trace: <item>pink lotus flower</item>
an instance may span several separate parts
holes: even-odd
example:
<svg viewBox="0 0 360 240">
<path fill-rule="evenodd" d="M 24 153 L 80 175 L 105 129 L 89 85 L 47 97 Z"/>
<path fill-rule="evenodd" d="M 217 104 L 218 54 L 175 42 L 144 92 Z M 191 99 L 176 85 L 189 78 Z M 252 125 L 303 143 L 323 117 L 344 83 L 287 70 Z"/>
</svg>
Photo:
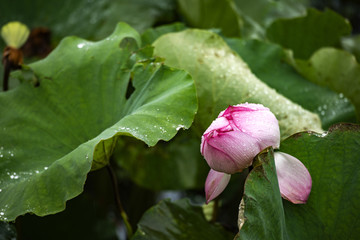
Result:
<svg viewBox="0 0 360 240">
<path fill-rule="evenodd" d="M 278 122 L 273 113 L 267 108 L 260 104 L 252 104 L 247 103 L 239 105 L 230 106 L 219 114 L 218 118 L 212 123 L 202 136 L 201 148 L 201 152 L 208 164 L 213 170 L 230 174 L 239 172 L 251 165 L 254 157 L 262 150 L 270 146 L 278 149 L 280 142 L 280 132 Z"/>
<path fill-rule="evenodd" d="M 312 180 L 310 174 L 307 169 L 303 164 L 303 163 L 296 158 L 288 154 L 281 152 L 275 152 L 274 155 L 277 175 L 281 196 L 286 199 L 295 204 L 304 204 L 307 200 L 311 190 L 312 184 Z"/>
<path fill-rule="evenodd" d="M 280 132 L 278 122 L 276 118 L 269 109 L 260 104 L 250 104 L 246 103 L 234 106 L 230 106 L 219 114 L 202 136 L 201 148 L 201 152 L 211 169 L 205 183 L 206 203 L 217 197 L 226 187 L 233 173 L 240 172 L 252 164 L 254 158 L 259 152 L 268 147 L 278 148 L 280 144 Z M 312 182 L 310 174 L 304 165 L 297 159 L 286 153 L 276 152 L 274 156 L 280 191 L 282 197 L 296 204 L 302 203 L 306 203 L 311 190 Z"/>
</svg>

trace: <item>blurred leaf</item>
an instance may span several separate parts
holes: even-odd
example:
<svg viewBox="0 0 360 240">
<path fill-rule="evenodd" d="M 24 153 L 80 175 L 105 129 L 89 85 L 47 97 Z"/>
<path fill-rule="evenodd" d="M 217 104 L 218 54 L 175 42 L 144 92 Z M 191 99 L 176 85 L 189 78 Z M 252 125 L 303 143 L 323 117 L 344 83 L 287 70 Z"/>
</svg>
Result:
<svg viewBox="0 0 360 240">
<path fill-rule="evenodd" d="M 115 1 L 109 0 L 101 0 L 97 1 L 91 0 L 80 0 L 76 1 L 68 0 L 59 1 L 51 0 L 35 0 L 31 1 L 23 0 L 15 1 L 0 1 L 0 9 L 4 9 L 0 17 L 0 26 L 12 20 L 21 21 L 31 28 L 40 26 L 49 28 L 55 39 L 59 40 L 65 36 L 74 35 L 86 38 L 99 40 L 111 33 L 115 25 L 120 21 L 126 22 L 137 30 L 142 31 L 152 26 L 159 21 L 170 21 L 174 19 L 175 4 L 175 0 L 162 0 L 158 1 L 136 0 L 119 0 Z"/>
<path fill-rule="evenodd" d="M 242 59 L 228 47 L 221 37 L 211 32 L 203 30 L 190 29 L 177 33 L 170 33 L 162 36 L 154 42 L 154 55 L 165 58 L 165 62 L 171 66 L 184 69 L 190 73 L 194 79 L 196 85 L 199 104 L 199 110 L 195 120 L 196 129 L 200 135 L 218 115 L 220 111 L 224 110 L 227 106 L 247 102 L 260 103 L 270 108 L 276 116 L 279 121 L 282 137 L 288 136 L 296 132 L 308 129 L 312 129 L 316 131 L 321 131 L 321 123 L 318 116 L 303 109 L 303 108 L 277 93 L 255 77 Z"/>
<path fill-rule="evenodd" d="M 0 239 L 3 240 L 16 240 L 17 235 L 16 230 L 14 226 L 6 222 L 0 222 Z"/>
<path fill-rule="evenodd" d="M 60 213 L 40 217 L 31 214 L 27 214 L 16 219 L 16 223 L 20 226 L 18 235 L 23 239 L 49 239 L 53 240 L 76 239 L 107 240 L 116 240 L 116 231 L 121 223 L 119 220 L 121 216 L 117 216 L 117 210 L 115 205 L 113 191 L 109 177 L 107 173 L 107 169 L 102 169 L 88 174 L 83 193 L 66 203 L 66 209 Z"/>
<path fill-rule="evenodd" d="M 159 142 L 156 147 L 151 148 L 134 140 L 126 139 L 118 142 L 119 146 L 119 151 L 115 151 L 114 157 L 122 168 L 126 169 L 130 177 L 134 182 L 143 187 L 154 190 L 187 189 L 202 188 L 209 169 L 205 161 L 202 157 L 199 150 L 200 142 L 200 137 L 193 136 L 190 131 L 181 132 L 173 139 L 169 142 Z"/>
<path fill-rule="evenodd" d="M 347 98 L 342 97 L 337 93 L 332 91 L 326 87 L 322 87 L 309 81 L 297 73 L 291 66 L 284 62 L 285 56 L 283 49 L 279 45 L 267 42 L 256 40 L 247 40 L 235 39 L 225 39 L 231 48 L 239 54 L 249 66 L 252 72 L 261 80 L 292 101 L 302 106 L 302 107 L 319 115 L 322 121 L 322 126 L 326 129 L 333 124 L 340 122 L 352 122 L 356 121 L 356 116 L 354 107 Z"/>
<path fill-rule="evenodd" d="M 308 4 L 308 0 L 279 0 L 275 1 L 267 0 L 254 0 L 250 1 L 246 0 L 234 0 L 237 7 L 237 11 L 244 21 L 244 25 L 242 29 L 242 36 L 249 38 L 258 38 L 262 39 L 265 38 L 266 32 L 266 28 L 275 20 L 279 18 L 291 18 L 300 16 L 305 15 L 306 11 L 306 7 Z"/>
<path fill-rule="evenodd" d="M 150 45 L 159 37 L 167 33 L 176 32 L 184 30 L 187 28 L 183 23 L 172 23 L 174 24 L 165 25 L 154 28 L 150 28 L 148 29 L 141 35 L 142 41 L 143 46 Z"/>
<path fill-rule="evenodd" d="M 169 141 L 175 135 L 178 129 L 190 127 L 197 108 L 197 103 L 194 82 L 186 72 L 167 67 L 160 63 L 142 59 L 142 53 L 138 58 L 129 47 L 141 46 L 139 33 L 122 22 L 110 37 L 98 42 L 91 42 L 75 37 L 66 38 L 46 59 L 29 65 L 40 82 L 40 86 L 36 88 L 26 82 L 15 89 L 0 94 L 0 113 L 2 117 L 0 123 L 0 166 L 2 170 L 0 174 L 0 216 L 2 220 L 10 221 L 27 212 L 31 212 L 41 216 L 62 211 L 65 207 L 65 202 L 81 193 L 88 172 L 102 167 L 107 164 L 119 137 L 123 135 L 140 139 L 151 147 L 161 140 Z M 127 90 L 130 85 L 135 89 L 129 97 Z M 136 58 L 142 60 L 136 64 Z M 122 44 L 128 47 L 121 49 Z M 21 77 L 21 71 L 16 76 Z"/>
<path fill-rule="evenodd" d="M 191 27 L 201 28 L 205 29 L 212 28 L 219 28 L 223 34 L 230 37 L 241 36 L 242 20 L 238 14 L 237 15 L 235 4 L 233 0 L 178 0 L 179 10 L 184 17 L 187 24 Z"/>
<path fill-rule="evenodd" d="M 320 135 L 312 132 L 304 132 L 293 135 L 281 143 L 280 151 L 290 154 L 301 160 L 308 169 L 312 177 L 312 189 L 307 203 L 302 205 L 295 205 L 283 199 L 283 209 L 279 203 L 280 195 L 275 177 L 275 169 L 271 154 L 264 159 L 261 154 L 259 160 L 255 161 L 253 170 L 249 175 L 245 185 L 244 205 L 242 209 L 244 210 L 245 222 L 239 233 L 238 239 L 290 239 L 294 240 L 301 239 L 360 239 L 360 228 L 357 222 L 359 218 L 360 207 L 357 203 L 360 196 L 360 167 L 359 163 L 360 147 L 360 125 L 339 124 L 333 126 L 328 133 Z"/>
<path fill-rule="evenodd" d="M 136 0 L 119 0 L 115 1 L 109 0 L 76 0 L 78 1 L 66 0 L 59 1 L 51 0 L 32 0 L 34 1 L 21 0 L 13 1 L 5 0 L 0 2 L 0 9 L 4 10 L 0 13 L 0 27 L 8 22 L 13 20 L 22 22 L 31 28 L 40 27 L 45 27 L 50 30 L 52 41 L 56 44 L 63 38 L 70 35 L 73 35 L 92 40 L 99 40 L 105 38 L 113 31 L 114 27 L 120 21 L 126 22 L 138 31 L 143 31 L 148 28 L 159 22 L 171 22 L 175 17 L 175 0 L 162 0 L 158 1 Z M 0 86 L 2 86 L 3 66 L 0 64 Z M 10 89 L 18 85 L 17 81 L 10 80 Z M 5 48 L 5 43 L 0 38 L 0 49 Z M 25 63 L 33 61 L 25 58 Z"/>
<path fill-rule="evenodd" d="M 299 72 L 308 79 L 319 85 L 326 86 L 339 93 L 341 98 L 345 96 L 351 100 L 356 109 L 358 119 L 360 119 L 360 66 L 353 55 L 345 51 L 332 48 L 322 48 L 314 53 L 310 59 L 306 61 L 304 60 L 295 60 L 294 65 Z"/>
<path fill-rule="evenodd" d="M 292 49 L 294 53 L 295 58 L 307 59 L 318 49 L 325 46 L 338 46 L 342 36 L 349 35 L 351 32 L 351 26 L 347 19 L 344 18 L 338 14 L 330 10 L 327 10 L 323 12 L 313 9 L 308 9 L 307 16 L 290 19 L 279 19 L 272 23 L 267 30 L 267 37 L 272 41 L 281 45 L 286 48 Z"/>
<path fill-rule="evenodd" d="M 359 61 L 360 63 L 360 34 L 356 35 L 355 35 L 343 38 L 341 43 L 342 43 L 343 50 L 344 49 L 351 53 L 356 57 L 358 63 Z"/>
<path fill-rule="evenodd" d="M 226 231 L 220 226 L 209 223 L 205 218 L 203 214 L 202 207 L 191 205 L 188 199 L 182 199 L 175 202 L 164 200 L 147 211 L 143 216 L 138 224 L 138 229 L 132 239 L 133 240 L 143 239 L 150 240 L 170 240 L 187 239 L 191 240 L 206 239 L 222 240 L 223 239 L 233 239 L 233 234 Z"/>
</svg>

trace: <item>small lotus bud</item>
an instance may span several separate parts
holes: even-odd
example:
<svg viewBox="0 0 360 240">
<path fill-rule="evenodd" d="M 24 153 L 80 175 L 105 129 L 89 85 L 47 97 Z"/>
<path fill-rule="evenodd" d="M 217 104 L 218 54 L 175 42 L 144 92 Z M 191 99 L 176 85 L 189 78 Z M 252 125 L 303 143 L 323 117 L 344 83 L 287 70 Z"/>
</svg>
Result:
<svg viewBox="0 0 360 240">
<path fill-rule="evenodd" d="M 218 118 L 216 118 L 202 136 L 201 148 L 201 152 L 210 167 L 216 171 L 232 174 L 241 171 L 251 165 L 254 157 L 261 151 L 267 147 L 271 146 L 278 149 L 280 142 L 280 132 L 278 122 L 273 113 L 267 108 L 260 104 L 252 104 L 246 103 L 241 105 L 230 106 L 219 114 Z"/>
<path fill-rule="evenodd" d="M 230 180 L 231 175 L 229 174 L 224 173 L 220 172 L 217 172 L 211 169 L 208 175 L 205 183 L 205 187 L 206 203 L 208 203 L 219 195 L 221 194 L 228 184 Z"/>
<path fill-rule="evenodd" d="M 15 22 L 10 22 L 5 25 L 1 28 L 1 35 L 5 42 L 7 46 L 18 49 L 24 44 L 28 37 L 30 32 L 27 26 L 17 21 L 13 21 Z"/>
<path fill-rule="evenodd" d="M 282 197 L 287 200 L 295 204 L 302 204 L 306 203 L 310 193 L 312 185 L 312 180 L 310 174 L 307 169 L 303 164 L 303 163 L 296 158 L 288 154 L 281 152 L 275 152 L 274 155 L 275 162 L 280 191 Z"/>
</svg>

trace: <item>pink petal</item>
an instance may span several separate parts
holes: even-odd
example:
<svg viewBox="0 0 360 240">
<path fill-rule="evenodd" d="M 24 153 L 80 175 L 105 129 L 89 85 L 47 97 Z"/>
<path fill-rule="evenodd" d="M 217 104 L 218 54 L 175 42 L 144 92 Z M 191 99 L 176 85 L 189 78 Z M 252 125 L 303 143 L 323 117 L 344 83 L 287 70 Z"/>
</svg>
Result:
<svg viewBox="0 0 360 240">
<path fill-rule="evenodd" d="M 257 140 L 253 138 L 246 134 L 239 131 L 230 131 L 232 132 L 220 133 L 214 137 L 208 138 L 204 143 L 203 153 L 206 160 L 209 166 L 213 169 L 217 171 L 226 173 L 231 174 L 241 171 L 251 165 L 254 157 L 260 152 L 260 148 Z"/>
<path fill-rule="evenodd" d="M 232 113 L 233 121 L 237 128 L 255 138 L 258 139 L 262 150 L 267 147 L 271 146 L 275 148 L 278 148 L 280 144 L 280 131 L 278 122 L 274 114 L 268 110 L 250 111 L 237 111 Z"/>
<path fill-rule="evenodd" d="M 234 112 L 245 111 L 261 111 L 263 110 L 270 111 L 269 109 L 265 107 L 261 104 L 248 103 L 244 103 L 242 104 L 235 105 L 231 106 L 231 104 L 228 108 L 221 112 L 220 113 L 218 117 L 223 117 L 228 115 Z"/>
<path fill-rule="evenodd" d="M 217 135 L 217 132 L 222 130 L 220 129 L 225 129 L 228 127 L 230 127 L 228 120 L 225 118 L 218 118 L 216 119 L 215 119 L 204 133 L 202 137 L 200 148 L 200 151 L 203 156 L 204 156 L 204 150 L 205 144 L 209 138 L 210 138 L 214 135 Z"/>
<path fill-rule="evenodd" d="M 205 135 L 211 132 L 211 131 L 218 130 L 226 131 L 230 131 L 232 129 L 227 129 L 227 127 L 230 127 L 229 123 L 227 119 L 223 117 L 220 117 L 215 119 L 204 133 L 204 135 Z"/>
<path fill-rule="evenodd" d="M 281 196 L 286 199 L 295 204 L 302 204 L 306 203 L 310 193 L 312 185 L 312 180 L 310 174 L 307 169 L 303 164 L 303 163 L 296 158 L 288 154 L 281 152 L 275 152 L 274 156 L 275 160 L 276 169 L 279 185 Z"/>
<path fill-rule="evenodd" d="M 228 184 L 230 180 L 231 175 L 215 171 L 211 169 L 207 177 L 205 184 L 206 204 L 208 203 L 219 195 L 221 194 Z"/>
</svg>

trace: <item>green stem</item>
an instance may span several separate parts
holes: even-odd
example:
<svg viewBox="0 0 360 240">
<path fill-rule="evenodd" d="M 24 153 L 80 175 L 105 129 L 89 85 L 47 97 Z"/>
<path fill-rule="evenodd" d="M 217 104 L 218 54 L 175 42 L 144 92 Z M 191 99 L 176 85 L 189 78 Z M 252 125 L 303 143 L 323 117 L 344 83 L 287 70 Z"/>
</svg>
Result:
<svg viewBox="0 0 360 240">
<path fill-rule="evenodd" d="M 4 64 L 4 68 L 3 81 L 3 90 L 4 92 L 8 90 L 10 70 L 10 66 L 8 62 L 7 63 L 7 59 Z"/>
<path fill-rule="evenodd" d="M 109 163 L 106 167 L 110 176 L 114 192 L 116 204 L 120 213 L 121 216 L 125 224 L 127 231 L 128 238 L 131 238 L 133 234 L 133 230 L 131 224 L 129 223 L 129 219 L 123 207 L 121 202 L 119 193 L 118 189 L 118 185 L 117 178 L 113 169 Z"/>
<path fill-rule="evenodd" d="M 219 201 L 220 200 L 216 199 L 214 201 L 213 211 L 212 216 L 210 222 L 216 222 L 216 221 L 218 214 L 219 205 Z"/>
</svg>

